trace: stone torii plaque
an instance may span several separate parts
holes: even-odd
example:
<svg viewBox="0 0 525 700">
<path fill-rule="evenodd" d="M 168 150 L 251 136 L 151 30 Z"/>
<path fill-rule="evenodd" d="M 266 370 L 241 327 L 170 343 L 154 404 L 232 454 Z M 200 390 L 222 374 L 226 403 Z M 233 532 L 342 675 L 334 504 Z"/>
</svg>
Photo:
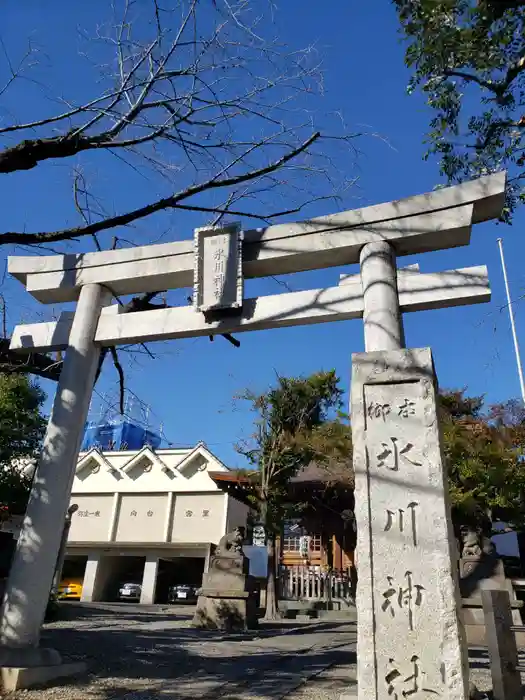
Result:
<svg viewBox="0 0 525 700">
<path fill-rule="evenodd" d="M 435 378 L 429 349 L 405 350 L 402 313 L 490 300 L 487 270 L 484 266 L 432 273 L 397 269 L 397 257 L 469 244 L 472 225 L 498 217 L 505 200 L 505 173 L 497 173 L 471 182 L 398 201 L 243 233 L 235 227 L 198 231 L 195 240 L 79 255 L 9 258 L 9 271 L 42 303 L 77 301 L 75 313 L 63 313 L 58 321 L 16 326 L 10 348 L 22 351 L 67 349 L 28 508 L 3 601 L 1 628 L 0 664 L 6 667 L 57 663 L 57 655 L 38 646 L 80 443 L 101 347 L 106 346 L 363 318 L 366 353 L 355 355 L 352 394 L 359 574 L 358 601 L 358 687 L 363 700 L 447 699 L 466 700 L 468 682 L 449 515 L 437 420 Z M 344 275 L 337 286 L 242 300 L 242 280 L 360 262 L 359 275 Z M 192 286 L 194 282 L 195 307 L 180 307 L 125 314 L 109 302 L 113 296 Z M 213 254 L 213 241 L 220 241 L 221 255 Z"/>
<path fill-rule="evenodd" d="M 195 266 L 193 304 L 196 309 L 205 313 L 236 310 L 242 308 L 243 287 L 242 264 L 242 233 L 237 223 L 227 227 L 198 228 L 195 232 Z"/>
</svg>

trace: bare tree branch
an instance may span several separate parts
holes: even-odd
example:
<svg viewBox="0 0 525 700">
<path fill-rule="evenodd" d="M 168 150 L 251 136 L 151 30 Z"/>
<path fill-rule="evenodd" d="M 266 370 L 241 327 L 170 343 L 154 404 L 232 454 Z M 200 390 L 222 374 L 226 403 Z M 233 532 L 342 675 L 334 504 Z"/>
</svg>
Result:
<svg viewBox="0 0 525 700">
<path fill-rule="evenodd" d="M 10 338 L 0 338 L 0 372 L 29 373 L 54 381 L 59 381 L 63 363 L 63 359 L 54 359 L 43 353 L 33 353 L 29 355 L 23 355 L 10 349 Z M 131 298 L 129 302 L 122 304 L 121 314 L 162 308 L 166 308 L 166 302 L 152 303 L 152 299 L 162 292 L 154 292 Z M 95 379 L 95 384 L 101 373 L 104 361 L 108 352 L 110 353 L 118 373 L 121 387 L 121 395 L 123 396 L 124 389 L 123 378 L 123 370 L 118 358 L 116 347 L 103 347 L 101 351 Z"/>
<path fill-rule="evenodd" d="M 285 53 L 279 44 L 263 37 L 263 19 L 248 0 L 176 0 L 174 8 L 163 8 L 154 0 L 139 23 L 132 15 L 133 2 L 123 0 L 121 18 L 97 26 L 95 36 L 88 38 L 115 53 L 112 61 L 99 65 L 101 92 L 79 106 L 60 98 L 65 107 L 56 114 L 0 125 L 0 137 L 23 134 L 19 143 L 7 143 L 0 151 L 0 174 L 31 170 L 48 161 L 76 158 L 90 151 L 128 154 L 124 159 L 137 173 L 139 159 L 172 184 L 172 193 L 129 211 L 109 216 L 88 206 L 86 184 L 77 179 L 73 202 L 83 223 L 52 231 L 29 233 L 9 231 L 0 234 L 0 243 L 35 245 L 93 235 L 97 247 L 104 244 L 95 236 L 116 227 L 126 226 L 157 212 L 177 208 L 219 216 L 231 213 L 267 221 L 301 209 L 307 203 L 326 197 L 326 193 L 309 193 L 306 199 L 285 207 L 267 206 L 259 213 L 240 208 L 222 207 L 187 200 L 213 190 L 235 188 L 242 183 L 253 183 L 260 193 L 272 190 L 272 174 L 299 158 L 307 158 L 306 172 L 329 180 L 332 166 L 328 152 L 313 154 L 310 148 L 319 138 L 321 132 L 313 126 L 309 112 L 293 105 L 295 100 L 309 97 L 323 78 L 313 48 Z M 281 187 L 301 192 L 291 177 L 280 181 Z M 173 188 L 174 179 L 186 180 L 180 187 Z M 257 135 L 250 140 L 246 127 Z M 139 26 L 150 27 L 149 31 L 136 31 Z M 243 198 L 249 198 L 252 193 L 247 187 Z M 306 121 L 296 118 L 307 114 Z"/>
<path fill-rule="evenodd" d="M 179 202 L 208 190 L 234 186 L 276 171 L 298 155 L 307 150 L 321 135 L 317 131 L 299 146 L 266 166 L 228 178 L 218 179 L 216 175 L 204 182 L 193 186 L 170 197 L 160 199 L 155 202 L 123 214 L 105 219 L 88 225 L 66 229 L 60 231 L 31 233 L 11 232 L 0 233 L 0 245 L 21 243 L 28 244 L 48 243 L 91 235 L 119 226 L 123 226 L 162 210 L 177 207 Z"/>
<path fill-rule="evenodd" d="M 125 383 L 124 372 L 119 360 L 117 352 L 115 347 L 111 347 L 109 348 L 113 361 L 114 365 L 118 373 L 119 377 L 119 385 L 120 389 L 119 396 L 119 407 L 121 415 L 125 414 L 124 413 L 124 405 Z"/>
<path fill-rule="evenodd" d="M 27 231 L 24 225 L 0 232 L 0 245 L 40 246 L 92 237 L 97 251 L 131 242 L 133 236 L 114 229 L 133 226 L 155 214 L 172 210 L 199 213 L 218 224 L 227 214 L 267 222 L 302 210 L 307 205 L 338 196 L 348 182 L 342 175 L 357 153 L 351 142 L 360 134 L 343 133 L 341 142 L 333 146 L 328 122 L 319 124 L 319 100 L 322 89 L 321 62 L 313 47 L 289 50 L 268 33 L 273 30 L 253 0 L 172 0 L 170 8 L 155 0 L 140 4 L 129 0 L 113 0 L 107 18 L 97 18 L 96 26 L 79 28 L 87 43 L 81 59 L 89 60 L 94 79 L 88 82 L 80 100 L 75 86 L 74 99 L 47 91 L 23 102 L 17 115 L 0 114 L 0 175 L 23 174 L 58 163 L 70 165 L 73 174 L 72 203 L 76 218 L 53 230 Z M 44 355 L 21 356 L 10 352 L 7 338 L 0 348 L 0 372 L 5 365 L 16 371 L 31 371 L 55 380 L 60 375 L 61 361 Z M 34 48 L 12 57 L 3 49 L 8 82 L 0 93 L 29 72 Z M 119 204 L 119 189 L 126 192 L 126 176 L 133 178 L 138 174 L 147 182 L 151 192 L 131 206 Z M 114 156 L 115 189 L 97 184 L 103 154 Z M 154 294 L 134 298 L 122 308 L 125 313 L 159 307 Z M 119 375 L 122 407 L 123 369 L 115 348 L 102 349 L 97 376 L 109 351 Z M 59 67 L 67 67 L 67 80 L 76 80 L 74 64 L 78 56 L 60 55 Z M 337 161 L 345 144 L 352 154 L 343 167 Z M 55 208 L 60 214 L 60 194 L 57 190 Z M 237 339 L 224 335 L 228 341 L 238 347 Z M 328 139 L 320 149 L 321 134 Z"/>
<path fill-rule="evenodd" d="M 54 381 L 58 381 L 61 372 L 62 362 L 40 353 L 35 353 L 28 355 L 22 355 L 14 351 L 10 350 L 10 339 L 6 338 L 0 338 L 0 372 L 15 373 L 33 374 L 40 377 Z"/>
</svg>

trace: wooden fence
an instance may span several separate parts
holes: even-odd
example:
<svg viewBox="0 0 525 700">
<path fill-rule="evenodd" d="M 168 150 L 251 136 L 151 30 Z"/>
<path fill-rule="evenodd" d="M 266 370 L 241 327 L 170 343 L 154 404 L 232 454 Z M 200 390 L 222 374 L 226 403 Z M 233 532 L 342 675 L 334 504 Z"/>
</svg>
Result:
<svg viewBox="0 0 525 700">
<path fill-rule="evenodd" d="M 353 605 L 355 598 L 355 578 L 351 570 L 322 572 L 307 566 L 289 566 L 282 569 L 279 580 L 280 586 L 280 599 L 285 600 L 312 601 L 341 601 Z"/>
</svg>

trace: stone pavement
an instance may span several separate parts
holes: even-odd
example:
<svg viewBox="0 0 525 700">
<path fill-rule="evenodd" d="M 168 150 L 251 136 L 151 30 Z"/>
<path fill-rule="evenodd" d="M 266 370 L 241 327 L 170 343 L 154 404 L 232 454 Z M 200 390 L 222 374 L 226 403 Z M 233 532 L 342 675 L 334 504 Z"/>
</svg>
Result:
<svg viewBox="0 0 525 700">
<path fill-rule="evenodd" d="M 86 606 L 75 610 L 74 619 L 46 626 L 42 638 L 43 644 L 53 646 L 70 659 L 87 661 L 91 674 L 69 682 L 65 680 L 47 689 L 20 691 L 9 697 L 30 700 L 174 700 L 189 700 L 194 697 L 203 700 L 277 700 L 292 692 L 307 680 L 330 666 L 355 663 L 355 622 L 284 622 L 269 626 L 263 624 L 260 630 L 244 634 L 227 634 L 191 629 L 191 611 L 158 608 L 145 611 L 137 607 Z"/>
<path fill-rule="evenodd" d="M 20 691 L 10 696 L 10 700 L 189 700 L 282 700 L 341 700 L 341 696 L 352 694 L 356 687 L 355 623 L 328 621 L 298 623 L 294 621 L 261 627 L 260 631 L 234 635 L 206 632 L 190 628 L 193 608 L 171 608 L 101 605 L 70 608 L 75 611 L 73 618 L 46 626 L 43 637 L 46 643 L 55 646 L 70 659 L 87 661 L 91 673 L 70 683 L 63 681 L 46 689 Z M 486 649 L 471 648 L 469 656 L 472 679 L 483 692 L 491 689 L 491 682 Z M 525 664 L 525 652 L 520 660 Z"/>
</svg>

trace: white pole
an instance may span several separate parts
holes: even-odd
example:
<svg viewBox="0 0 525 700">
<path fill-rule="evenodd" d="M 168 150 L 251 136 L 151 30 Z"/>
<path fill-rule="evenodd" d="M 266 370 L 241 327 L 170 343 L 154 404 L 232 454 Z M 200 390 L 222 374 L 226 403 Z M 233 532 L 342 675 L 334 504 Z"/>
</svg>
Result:
<svg viewBox="0 0 525 700">
<path fill-rule="evenodd" d="M 507 299 L 508 308 L 513 339 L 521 393 L 523 403 L 525 404 L 525 386 L 518 342 L 515 323 L 513 308 L 510 293 L 506 267 L 503 249 L 502 237 L 497 239 L 499 248 Z"/>
</svg>

